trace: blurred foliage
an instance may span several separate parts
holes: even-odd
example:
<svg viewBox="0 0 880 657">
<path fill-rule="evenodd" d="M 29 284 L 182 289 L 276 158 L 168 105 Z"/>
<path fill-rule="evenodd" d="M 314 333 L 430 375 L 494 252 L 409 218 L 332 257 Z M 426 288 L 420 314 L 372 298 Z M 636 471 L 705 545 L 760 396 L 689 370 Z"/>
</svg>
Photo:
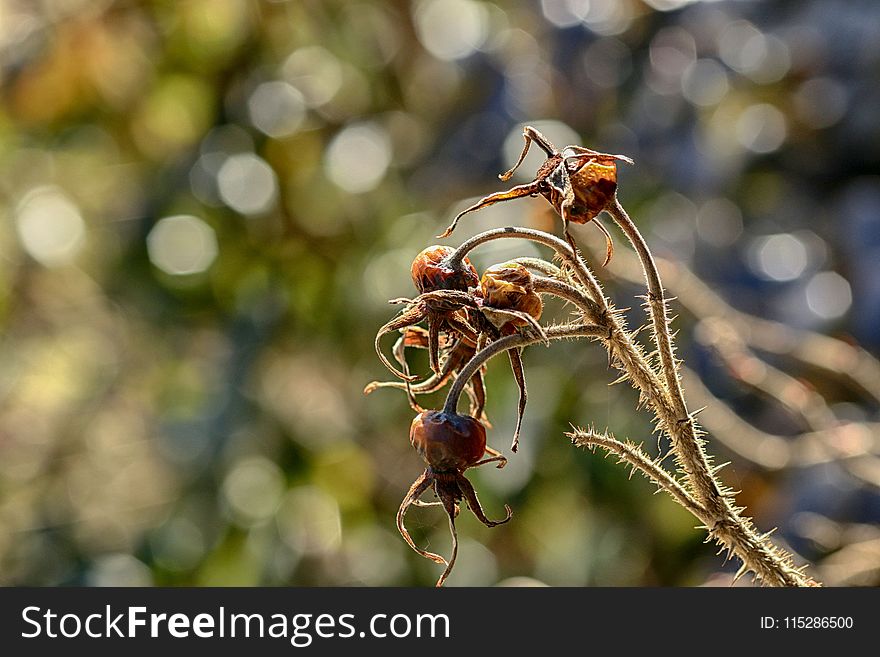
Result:
<svg viewBox="0 0 880 657">
<path fill-rule="evenodd" d="M 374 331 L 395 312 L 386 299 L 412 295 L 408 263 L 471 198 L 499 188 L 495 177 L 519 152 L 521 124 L 533 123 L 555 141 L 629 154 L 637 163 L 621 172 L 621 198 L 658 252 L 685 262 L 740 309 L 880 348 L 880 178 L 878 4 L 866 1 L 718 2 L 583 0 L 393 0 L 8 0 L 0 4 L 0 567 L 1 584 L 427 585 L 438 569 L 411 552 L 395 532 L 394 512 L 421 465 L 406 440 L 411 414 L 403 395 L 386 389 L 364 398 L 363 384 L 386 375 L 371 350 Z M 473 473 L 488 513 L 509 502 L 516 513 L 511 524 L 490 531 L 462 513 L 460 558 L 449 584 L 488 585 L 517 576 L 555 585 L 692 585 L 723 580 L 732 571 L 703 544 L 690 516 L 609 460 L 574 451 L 561 436 L 569 422 L 595 423 L 656 448 L 648 418 L 635 413 L 633 391 L 616 385 L 601 351 L 580 343 L 525 353 L 530 396 L 520 452 L 505 470 Z M 806 470 L 765 472 L 711 444 L 719 460 L 735 459 L 724 474 L 763 529 L 782 524 L 777 536 L 813 561 L 839 548 L 846 527 L 877 529 L 880 496 L 832 462 Z M 792 436 L 800 429 L 785 412 L 723 377 L 711 353 L 693 342 L 683 318 L 682 355 L 740 414 L 766 429 Z M 513 425 L 516 389 L 504 364 L 489 369 L 490 443 L 506 449 Z M 516 223 L 555 229 L 541 199 L 487 210 L 464 221 L 454 244 L 481 228 Z M 841 418 L 877 421 L 877 409 L 829 379 L 818 384 Z M 448 547 L 445 520 L 432 508 L 410 512 L 416 540 L 443 553 Z M 525 244 L 478 251 L 477 267 L 534 250 Z M 635 287 L 609 282 L 613 296 L 641 324 Z"/>
</svg>

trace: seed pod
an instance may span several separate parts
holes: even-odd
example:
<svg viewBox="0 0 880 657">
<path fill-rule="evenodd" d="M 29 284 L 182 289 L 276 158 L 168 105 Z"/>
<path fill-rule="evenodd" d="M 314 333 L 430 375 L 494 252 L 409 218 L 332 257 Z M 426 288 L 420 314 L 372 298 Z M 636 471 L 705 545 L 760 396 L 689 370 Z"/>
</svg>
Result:
<svg viewBox="0 0 880 657">
<path fill-rule="evenodd" d="M 501 468 L 508 460 L 498 452 L 486 447 L 486 432 L 481 423 L 472 417 L 450 412 L 430 410 L 421 412 L 413 421 L 410 432 L 411 443 L 429 466 L 413 483 L 398 509 L 396 524 L 401 535 L 410 547 L 420 555 L 446 567 L 435 585 L 442 586 L 454 566 L 458 551 L 458 541 L 455 522 L 462 501 L 485 526 L 494 527 L 510 520 L 512 512 L 509 506 L 505 505 L 506 516 L 500 520 L 490 520 L 486 515 L 472 485 L 463 473 L 468 468 L 495 462 Z M 427 504 L 439 504 L 447 514 L 452 541 L 452 552 L 448 560 L 437 554 L 420 548 L 413 540 L 405 525 L 405 514 L 411 505 L 427 505 L 420 501 L 421 494 L 432 488 L 440 502 Z M 480 460 L 485 453 L 491 457 Z"/>
<path fill-rule="evenodd" d="M 617 188 L 617 174 L 616 157 L 597 153 L 593 153 L 564 159 L 560 155 L 558 162 L 552 158 L 548 159 L 539 174 L 546 170 L 545 175 L 551 183 L 542 193 L 550 202 L 559 214 L 567 213 L 568 220 L 573 223 L 586 224 L 602 212 L 613 199 Z M 570 184 L 569 194 L 573 194 L 573 201 L 570 206 L 564 207 L 566 200 L 565 184 L 552 184 L 554 170 L 561 166 L 565 168 Z M 558 172 L 557 177 L 562 173 Z"/>
<path fill-rule="evenodd" d="M 480 290 L 487 306 L 498 309 L 518 311 L 529 315 L 536 320 L 540 319 L 543 307 L 543 303 L 540 297 L 534 290 L 531 273 L 521 264 L 512 262 L 490 266 L 484 273 L 480 282 Z M 519 326 L 525 325 L 527 321 L 514 319 L 509 323 Z"/>
<path fill-rule="evenodd" d="M 413 421 L 410 430 L 410 442 L 427 464 L 436 472 L 461 472 L 477 463 L 486 451 L 486 430 L 480 422 L 469 416 L 433 410 L 421 412 Z"/>
<path fill-rule="evenodd" d="M 432 292 L 440 290 L 455 290 L 465 292 L 471 287 L 479 285 L 479 276 L 468 258 L 464 257 L 460 269 L 454 269 L 448 265 L 447 260 L 455 252 L 450 246 L 434 245 L 423 250 L 414 260 L 411 267 L 411 274 L 414 285 L 421 293 Z"/>
<path fill-rule="evenodd" d="M 547 158 L 540 167 L 533 181 L 510 189 L 487 196 L 458 214 L 450 225 L 439 237 L 444 238 L 451 234 L 461 217 L 466 214 L 497 203 L 523 197 L 540 195 L 546 198 L 562 218 L 564 235 L 573 250 L 577 251 L 577 246 L 569 232 L 569 223 L 583 224 L 594 222 L 606 237 L 606 265 L 613 255 L 613 244 L 611 236 L 597 218 L 600 213 L 614 203 L 617 185 L 617 160 L 632 164 L 632 160 L 625 156 L 602 153 L 576 145 L 569 145 L 560 151 L 544 136 L 532 127 L 526 126 L 523 132 L 525 143 L 519 159 L 511 169 L 499 176 L 501 180 L 508 181 L 524 160 L 533 142 L 546 153 Z"/>
</svg>

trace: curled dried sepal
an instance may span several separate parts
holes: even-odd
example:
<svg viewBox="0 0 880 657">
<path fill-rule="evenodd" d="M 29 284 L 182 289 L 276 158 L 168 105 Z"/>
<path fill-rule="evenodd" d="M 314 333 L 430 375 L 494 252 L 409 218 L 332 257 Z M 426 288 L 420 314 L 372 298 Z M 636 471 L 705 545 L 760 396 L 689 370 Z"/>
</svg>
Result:
<svg viewBox="0 0 880 657">
<path fill-rule="evenodd" d="M 411 548 L 422 556 L 435 562 L 446 565 L 446 560 L 441 556 L 436 554 L 422 549 L 417 546 L 406 528 L 404 522 L 406 512 L 410 506 L 414 505 L 421 494 L 425 492 L 433 483 L 433 477 L 429 475 L 430 470 L 427 470 L 415 480 L 407 494 L 404 498 L 399 508 L 396 519 L 397 528 L 404 539 Z"/>
<path fill-rule="evenodd" d="M 399 379 L 412 382 L 418 380 L 418 376 L 408 374 L 399 370 L 390 362 L 382 351 L 381 346 L 381 338 L 385 335 L 392 332 L 412 326 L 422 321 L 427 317 L 426 309 L 418 304 L 415 304 L 408 307 L 399 315 L 381 327 L 375 336 L 374 345 L 377 354 L 383 365 Z"/>
<path fill-rule="evenodd" d="M 545 345 L 550 343 L 545 330 L 531 315 L 519 311 L 498 309 L 484 306 L 480 309 L 484 318 L 489 321 L 499 334 L 509 335 L 518 331 L 539 338 Z"/>
<path fill-rule="evenodd" d="M 517 413 L 517 418 L 511 446 L 511 451 L 518 452 L 518 442 L 523 418 L 527 402 L 527 391 L 520 347 L 508 350 L 508 354 L 512 369 L 519 391 L 519 399 Z"/>
<path fill-rule="evenodd" d="M 542 193 L 541 186 L 536 182 L 517 186 L 506 191 L 493 194 L 486 196 L 473 205 L 460 212 L 453 220 L 443 233 L 436 237 L 443 239 L 452 234 L 461 218 L 468 213 L 476 211 L 499 202 L 530 196 L 536 196 Z"/>
<path fill-rule="evenodd" d="M 413 484 L 400 506 L 397 516 L 397 528 L 409 546 L 420 555 L 435 562 L 447 566 L 435 584 L 438 587 L 442 586 L 451 572 L 457 558 L 458 542 L 455 519 L 459 512 L 459 504 L 463 500 L 479 520 L 489 528 L 508 522 L 512 516 L 512 510 L 505 504 L 505 518 L 498 520 L 490 520 L 486 515 L 478 499 L 474 488 L 460 471 L 436 472 L 429 466 Z M 447 515 L 452 541 L 452 553 L 448 561 L 439 555 L 419 548 L 412 539 L 404 523 L 405 514 L 409 507 L 417 504 L 419 496 L 432 487 Z"/>
<path fill-rule="evenodd" d="M 477 497 L 476 491 L 468 480 L 463 475 L 457 478 L 457 482 L 459 490 L 471 510 L 480 522 L 490 528 L 503 524 L 509 521 L 513 515 L 512 510 L 509 505 L 505 504 L 505 519 L 493 521 L 487 518 Z"/>
<path fill-rule="evenodd" d="M 381 362 L 399 379 L 412 382 L 418 380 L 418 376 L 412 376 L 396 368 L 387 358 L 382 351 L 380 342 L 383 336 L 394 331 L 408 328 L 427 320 L 427 338 L 431 370 L 439 375 L 441 370 L 440 361 L 440 348 L 444 341 L 440 331 L 449 331 L 459 338 L 472 344 L 476 343 L 477 333 L 469 324 L 461 309 L 469 307 L 476 308 L 478 303 L 466 292 L 448 290 L 422 293 L 415 299 L 394 299 L 390 303 L 404 303 L 408 306 L 396 317 L 380 328 L 375 338 L 374 345 Z"/>
<path fill-rule="evenodd" d="M 453 378 L 455 374 L 475 353 L 475 346 L 462 338 L 450 346 L 449 341 L 440 339 L 440 349 L 448 349 L 448 353 L 442 363 L 440 372 L 433 374 L 423 381 L 416 383 L 405 381 L 372 381 L 365 386 L 364 394 L 368 395 L 380 388 L 391 388 L 406 391 L 412 409 L 420 414 L 424 409 L 415 402 L 415 396 L 434 393 L 441 389 Z M 472 377 L 465 390 L 470 400 L 469 415 L 478 419 L 488 429 L 492 426 L 485 414 L 486 395 L 482 369 L 478 370 Z M 409 327 L 403 331 L 395 344 L 392 352 L 405 373 L 409 374 L 404 352 L 405 347 L 429 348 L 428 332 L 420 327 Z"/>
</svg>

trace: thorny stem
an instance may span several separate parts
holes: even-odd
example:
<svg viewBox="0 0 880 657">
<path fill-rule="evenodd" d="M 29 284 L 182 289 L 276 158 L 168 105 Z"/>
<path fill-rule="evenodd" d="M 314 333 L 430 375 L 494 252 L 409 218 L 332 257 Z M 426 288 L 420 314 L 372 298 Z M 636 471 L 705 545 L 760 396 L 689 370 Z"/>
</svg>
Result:
<svg viewBox="0 0 880 657">
<path fill-rule="evenodd" d="M 796 330 L 780 323 L 748 315 L 733 308 L 681 263 L 655 258 L 665 284 L 675 292 L 681 306 L 700 320 L 696 328 L 696 338 L 702 342 L 708 341 L 729 367 L 760 373 L 742 382 L 760 390 L 802 417 L 809 431 L 794 439 L 762 431 L 739 417 L 705 387 L 698 376 L 684 368 L 681 373 L 690 401 L 699 406 L 712 406 L 712 413 L 704 420 L 714 436 L 739 455 L 767 469 L 776 470 L 786 467 L 805 467 L 830 461 L 839 461 L 852 476 L 873 486 L 880 486 L 880 459 L 872 454 L 880 450 L 880 439 L 872 441 L 865 437 L 855 437 L 856 425 L 839 424 L 823 398 L 809 387 L 757 356 L 755 349 L 789 356 L 806 364 L 851 381 L 859 391 L 880 400 L 880 363 L 868 353 L 841 340 L 804 330 Z M 624 250 L 618 253 L 610 267 L 613 273 L 630 282 L 637 283 L 645 279 L 637 255 Z M 866 426 L 862 432 L 868 437 L 876 434 Z M 853 441 L 862 447 L 852 448 Z"/>
<path fill-rule="evenodd" d="M 661 282 L 650 251 L 634 224 L 617 201 L 608 209 L 633 244 L 642 260 L 649 292 L 648 304 L 661 363 L 662 381 L 650 366 L 641 348 L 625 330 L 622 318 L 608 303 L 598 283 L 580 256 L 563 241 L 540 231 L 511 227 L 486 231 L 463 243 L 450 258 L 451 262 L 460 261 L 466 253 L 479 245 L 495 239 L 519 237 L 550 246 L 569 264 L 594 301 L 603 311 L 595 315 L 595 308 L 572 299 L 589 319 L 603 330 L 590 332 L 606 343 L 614 365 L 629 377 L 655 412 L 661 427 L 670 438 L 677 463 L 686 476 L 688 487 L 698 503 L 707 513 L 705 525 L 711 537 L 734 552 L 743 561 L 743 569 L 753 571 L 762 581 L 775 586 L 807 586 L 817 584 L 791 563 L 790 555 L 780 550 L 767 540 L 768 535 L 760 535 L 748 519 L 739 514 L 743 509 L 735 507 L 730 492 L 722 489 L 710 465 L 694 417 L 687 410 L 679 382 Z M 471 374 L 470 366 L 476 367 L 506 348 L 537 342 L 538 338 L 511 336 L 511 342 L 496 341 L 474 356 L 451 389 L 444 410 L 454 411 L 466 380 Z"/>
<path fill-rule="evenodd" d="M 629 463 L 633 467 L 668 493 L 680 504 L 704 523 L 704 528 L 711 530 L 717 523 L 712 514 L 696 501 L 682 485 L 655 461 L 651 459 L 642 451 L 640 446 L 629 441 L 621 441 L 606 433 L 600 433 L 593 430 L 574 429 L 574 431 L 568 434 L 574 445 L 593 450 L 597 446 L 617 455 L 621 462 Z M 737 574 L 736 579 L 745 573 L 748 566 L 745 562 L 743 566 Z M 771 533 L 758 537 L 763 544 Z M 728 559 L 731 551 L 728 545 Z"/>
<path fill-rule="evenodd" d="M 540 258 L 526 257 L 514 258 L 513 262 L 520 264 L 529 269 L 539 272 L 545 276 L 554 277 L 560 276 L 561 270 L 555 265 Z"/>
<path fill-rule="evenodd" d="M 575 428 L 572 432 L 567 434 L 575 446 L 591 449 L 598 445 L 609 452 L 617 454 L 620 458 L 642 472 L 649 479 L 665 490 L 672 496 L 685 508 L 703 522 L 708 522 L 708 515 L 705 510 L 678 481 L 657 462 L 648 457 L 642 450 L 640 446 L 629 441 L 620 441 L 607 432 L 598 432 L 592 429 L 587 430 Z"/>
<path fill-rule="evenodd" d="M 789 556 L 768 542 L 765 536 L 759 536 L 748 519 L 739 515 L 742 509 L 734 508 L 730 491 L 724 491 L 715 476 L 694 418 L 687 410 L 682 390 L 670 332 L 667 306 L 658 270 L 646 242 L 616 197 L 606 209 L 631 242 L 642 264 L 648 289 L 648 307 L 653 326 L 653 336 L 659 353 L 666 394 L 662 401 L 671 406 L 674 417 L 662 419 L 672 441 L 677 460 L 687 477 L 690 489 L 709 514 L 705 524 L 713 538 L 732 547 L 744 562 L 744 567 L 752 570 L 767 583 L 780 586 L 799 586 L 816 584 L 800 570 L 793 566 Z"/>
<path fill-rule="evenodd" d="M 572 303 L 578 307 L 587 315 L 593 317 L 598 317 L 601 313 L 597 304 L 572 286 L 564 282 L 554 279 L 537 276 L 533 276 L 532 281 L 535 291 L 539 293 L 549 293 Z"/>
<path fill-rule="evenodd" d="M 861 393 L 870 396 L 873 401 L 880 401 L 880 361 L 863 349 L 842 340 L 807 330 L 793 328 L 775 321 L 750 315 L 734 308 L 681 263 L 656 257 L 658 268 L 663 274 L 664 281 L 680 300 L 680 305 L 697 318 L 720 317 L 752 348 L 788 357 L 848 381 Z M 643 275 L 634 257 L 624 252 L 611 263 L 610 268 L 615 274 L 633 282 L 641 280 Z"/>
<path fill-rule="evenodd" d="M 661 361 L 663 375 L 670 395 L 683 420 L 688 414 L 680 383 L 677 363 L 674 356 L 672 341 L 669 330 L 669 321 L 665 296 L 658 270 L 647 244 L 633 221 L 615 196 L 614 201 L 606 209 L 630 241 L 637 253 L 643 268 L 648 289 L 648 306 L 653 326 L 653 335 Z"/>
<path fill-rule="evenodd" d="M 443 411 L 447 413 L 455 413 L 466 381 L 493 357 L 510 349 L 527 346 L 538 343 L 544 343 L 545 339 L 539 336 L 522 334 L 514 334 L 496 340 L 477 352 L 459 373 L 447 396 L 444 406 Z M 546 338 L 550 340 L 585 337 L 597 337 L 604 334 L 604 330 L 596 326 L 579 324 L 551 327 L 546 330 Z"/>
</svg>

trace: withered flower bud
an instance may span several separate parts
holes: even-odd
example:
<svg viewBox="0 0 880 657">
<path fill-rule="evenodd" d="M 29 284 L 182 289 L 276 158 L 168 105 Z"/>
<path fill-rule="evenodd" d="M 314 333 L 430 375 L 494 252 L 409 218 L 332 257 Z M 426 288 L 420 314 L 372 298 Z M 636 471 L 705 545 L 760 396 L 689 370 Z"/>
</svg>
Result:
<svg viewBox="0 0 880 657">
<path fill-rule="evenodd" d="M 514 310 L 528 314 L 536 320 L 540 319 L 543 308 L 543 303 L 540 297 L 534 290 L 531 273 L 521 264 L 512 262 L 490 266 L 484 273 L 480 282 L 480 290 L 486 304 L 491 307 L 506 310 Z M 525 325 L 525 320 L 511 320 L 515 325 Z"/>
<path fill-rule="evenodd" d="M 575 252 L 578 248 L 569 232 L 569 224 L 584 224 L 594 221 L 606 238 L 606 265 L 613 255 L 612 237 L 596 217 L 614 203 L 617 186 L 617 160 L 632 164 L 632 160 L 625 156 L 602 153 L 576 145 L 569 145 L 560 151 L 543 135 L 531 126 L 525 126 L 523 133 L 525 143 L 519 159 L 510 170 L 500 175 L 501 180 L 508 181 L 524 160 L 533 142 L 545 152 L 547 158 L 539 168 L 533 181 L 510 189 L 487 196 L 458 214 L 440 237 L 447 237 L 452 233 L 461 217 L 466 214 L 497 203 L 523 197 L 540 195 L 546 198 L 562 218 L 565 237 Z"/>
<path fill-rule="evenodd" d="M 567 209 L 569 221 L 580 224 L 586 224 L 602 212 L 613 199 L 617 188 L 617 169 L 616 160 L 618 156 L 613 156 L 598 153 L 590 155 L 589 159 L 582 157 L 568 159 L 566 165 L 574 200 L 570 208 L 562 208 L 566 196 L 551 184 L 543 193 L 560 215 Z"/>
<path fill-rule="evenodd" d="M 448 246 L 434 245 L 425 249 L 415 257 L 411 267 L 411 274 L 414 285 L 421 293 L 432 292 L 440 290 L 455 290 L 465 292 L 470 288 L 479 285 L 479 276 L 468 258 L 463 259 L 460 268 L 454 270 L 448 263 L 448 258 L 454 253 L 454 249 Z"/>
</svg>

